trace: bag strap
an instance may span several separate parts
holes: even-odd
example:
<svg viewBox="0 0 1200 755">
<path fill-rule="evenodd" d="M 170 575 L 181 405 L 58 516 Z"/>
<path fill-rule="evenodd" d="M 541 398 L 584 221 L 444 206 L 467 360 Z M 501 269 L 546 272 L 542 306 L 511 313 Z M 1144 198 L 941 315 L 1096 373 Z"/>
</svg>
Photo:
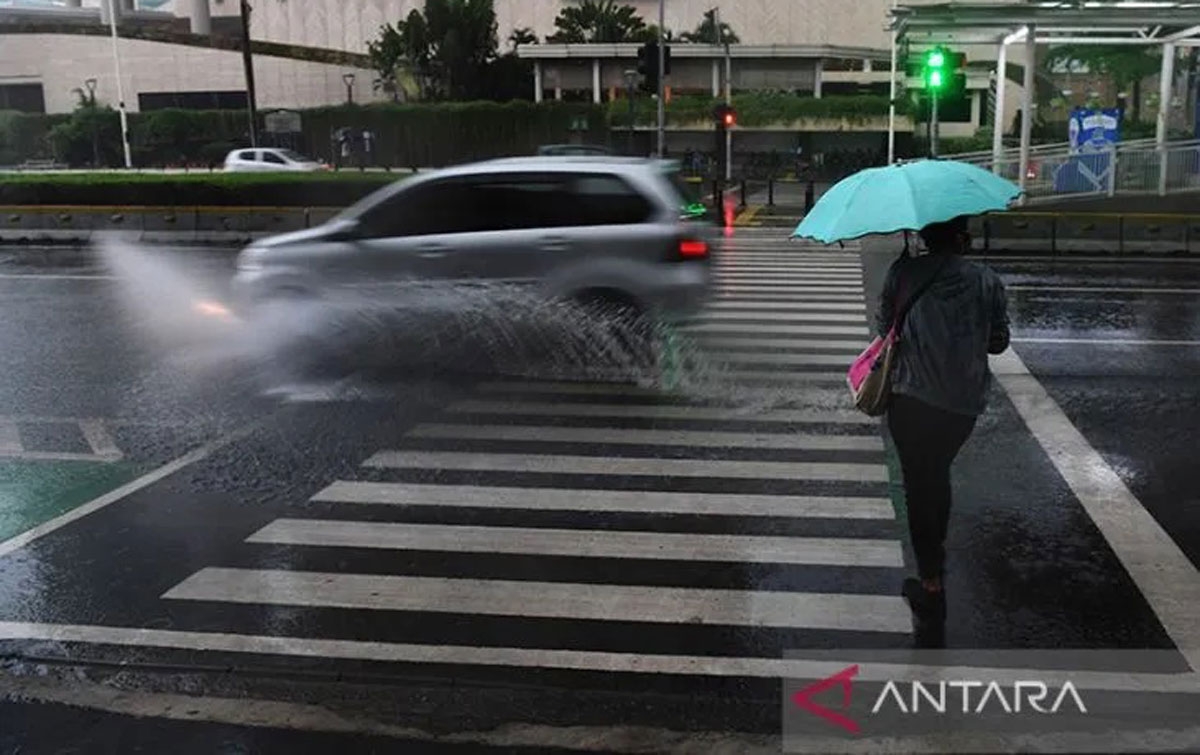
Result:
<svg viewBox="0 0 1200 755">
<path fill-rule="evenodd" d="M 908 314 L 917 301 L 931 286 L 949 262 L 950 258 L 948 254 L 941 262 L 931 275 L 919 286 L 903 307 L 898 309 L 894 320 L 893 329 L 898 335 Z"/>
</svg>

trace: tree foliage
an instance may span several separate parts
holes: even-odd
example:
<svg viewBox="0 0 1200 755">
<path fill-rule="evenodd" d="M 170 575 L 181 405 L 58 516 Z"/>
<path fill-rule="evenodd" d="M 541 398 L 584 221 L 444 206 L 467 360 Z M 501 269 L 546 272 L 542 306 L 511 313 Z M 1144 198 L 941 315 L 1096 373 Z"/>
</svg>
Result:
<svg viewBox="0 0 1200 755">
<path fill-rule="evenodd" d="M 404 20 L 383 26 L 377 39 L 368 44 L 368 54 L 375 69 L 380 75 L 380 85 L 397 99 L 402 96 L 406 99 L 430 98 L 467 99 L 485 96 L 482 86 L 489 78 L 489 68 L 498 57 L 497 23 L 492 0 L 425 0 L 423 12 L 414 9 Z"/>
<path fill-rule="evenodd" d="M 1141 88 L 1143 80 L 1161 70 L 1161 50 L 1151 45 L 1062 45 L 1050 48 L 1045 63 L 1047 67 L 1076 63 L 1086 66 L 1091 73 L 1108 77 L 1122 90 L 1132 90 L 1131 119 L 1134 123 L 1140 121 L 1141 111 Z"/>
<path fill-rule="evenodd" d="M 512 50 L 514 50 L 523 45 L 534 45 L 538 44 L 538 39 L 533 29 L 526 27 L 521 27 L 513 29 L 508 38 L 508 42 Z"/>
<path fill-rule="evenodd" d="M 718 28 L 713 11 L 706 12 L 704 18 L 694 31 L 683 33 L 679 38 L 685 42 L 714 45 L 727 43 L 732 44 L 738 44 L 741 40 L 728 23 L 721 22 Z"/>
<path fill-rule="evenodd" d="M 632 5 L 620 4 L 615 0 L 583 0 L 579 5 L 563 8 L 555 20 L 557 32 L 547 38 L 547 42 L 572 44 L 589 43 L 619 43 L 643 41 L 647 30 L 647 24 Z"/>
</svg>

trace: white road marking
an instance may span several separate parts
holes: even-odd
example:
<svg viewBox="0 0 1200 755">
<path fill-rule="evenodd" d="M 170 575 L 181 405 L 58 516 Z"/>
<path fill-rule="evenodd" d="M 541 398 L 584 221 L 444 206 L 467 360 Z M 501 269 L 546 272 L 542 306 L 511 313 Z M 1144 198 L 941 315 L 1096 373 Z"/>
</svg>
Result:
<svg viewBox="0 0 1200 755">
<path fill-rule="evenodd" d="M 99 456 L 117 459 L 122 458 L 122 454 L 112 437 L 108 432 L 103 422 L 98 420 L 84 420 L 79 422 L 80 430 L 94 453 Z"/>
<path fill-rule="evenodd" d="M 879 451 L 884 449 L 882 437 L 861 435 L 827 435 L 784 433 L 746 433 L 709 431 L 622 429 L 606 428 L 512 425 L 439 424 L 430 423 L 416 426 L 406 436 L 419 438 L 497 440 L 501 441 L 649 445 L 659 445 L 706 448 L 749 448 L 753 449 Z"/>
<path fill-rule="evenodd" d="M 685 332 L 706 333 L 751 333 L 777 335 L 800 335 L 804 336 L 823 335 L 868 337 L 870 331 L 865 327 L 801 325 L 774 325 L 740 324 L 734 325 L 712 324 L 710 325 L 686 326 L 680 329 Z"/>
<path fill-rule="evenodd" d="M 143 647 L 385 662 L 525 668 L 549 668 L 578 671 L 776 679 L 819 680 L 862 662 L 851 654 L 844 659 L 819 661 L 760 657 L 701 656 L 628 653 L 600 651 L 451 645 L 432 645 L 103 626 L 16 622 L 0 622 L 0 639 L 70 643 L 77 642 L 139 648 Z M 861 665 L 858 679 L 869 682 L 989 679 L 1006 686 L 1034 678 L 1050 686 L 1060 686 L 1068 680 L 1081 690 L 1200 694 L 1200 674 L 1102 672 L 1053 669 L 1026 669 L 908 665 L 872 663 Z M 909 623 L 896 632 L 907 633 Z"/>
<path fill-rule="evenodd" d="M 825 291 L 802 293 L 795 293 L 789 288 L 784 288 L 772 293 L 755 293 L 751 291 L 733 292 L 718 289 L 714 291 L 713 302 L 734 301 L 745 303 L 777 302 L 784 303 L 851 303 L 861 306 L 865 306 L 865 298 L 862 293 L 852 294 L 829 293 Z"/>
<path fill-rule="evenodd" d="M 1194 670 L 1200 671 L 1200 572 L 1131 492 L 1119 476 L 1078 430 L 1012 349 L 991 359 L 993 371 L 1026 424 L 1121 562 L 1172 640 Z"/>
<path fill-rule="evenodd" d="M 830 354 L 782 353 L 776 351 L 770 352 L 721 352 L 720 359 L 726 363 L 744 365 L 752 365 L 756 364 L 767 365 L 816 366 L 836 367 L 841 369 L 828 371 L 843 374 L 849 370 L 853 357 L 849 355 Z"/>
<path fill-rule="evenodd" d="M 741 351 L 762 349 L 777 350 L 800 349 L 818 349 L 826 351 L 838 351 L 857 356 L 869 345 L 863 341 L 793 339 L 762 339 L 750 337 L 736 338 L 716 338 L 704 337 L 695 339 L 697 344 L 704 348 L 716 351 Z"/>
<path fill-rule="evenodd" d="M 849 409 L 763 409 L 679 406 L 675 405 L 582 404 L 543 402 L 503 402 L 468 400 L 451 405 L 445 410 L 449 413 L 542 416 L 561 416 L 615 418 L 639 418 L 665 420 L 684 420 L 800 424 L 836 424 L 879 425 L 879 420 Z"/>
<path fill-rule="evenodd" d="M 0 452 L 0 458 L 13 459 L 21 461 L 85 461 L 103 463 L 111 463 L 119 460 L 120 456 L 98 455 L 88 453 L 62 452 L 52 451 L 24 451 Z"/>
<path fill-rule="evenodd" d="M 755 591 L 499 580 L 488 580 L 218 568 L 204 568 L 162 595 L 167 600 L 223 601 L 236 603 L 397 611 L 417 611 L 523 617 L 680 624 L 819 629 L 903 633 L 911 631 L 911 615 L 902 598 L 889 596 Z"/>
<path fill-rule="evenodd" d="M 0 455 L 4 455 L 19 454 L 25 452 L 20 436 L 19 428 L 17 423 L 11 420 L 4 418 L 0 418 Z"/>
<path fill-rule="evenodd" d="M 247 538 L 246 542 L 297 546 L 426 551 L 456 553 L 529 555 L 588 558 L 811 565 L 901 569 L 904 564 L 900 541 L 859 538 L 818 538 L 631 531 L 531 528 L 282 518 L 275 520 Z"/>
<path fill-rule="evenodd" d="M 1200 346 L 1200 340 L 1165 340 L 1111 339 L 1097 338 L 1093 339 L 1079 338 L 1037 338 L 1033 337 L 1027 338 L 1012 338 L 1012 343 L 1050 344 L 1112 345 L 1117 346 L 1180 346 L 1187 347 Z"/>
<path fill-rule="evenodd" d="M 723 291 L 736 292 L 750 292 L 785 291 L 799 293 L 836 293 L 849 294 L 862 293 L 863 287 L 862 282 L 823 282 L 813 281 L 790 283 L 776 279 L 764 279 L 758 282 L 742 281 L 716 281 L 717 288 Z"/>
<path fill-rule="evenodd" d="M 821 274 L 798 271 L 792 272 L 738 272 L 715 270 L 712 278 L 718 282 L 735 282 L 752 283 L 756 282 L 771 283 L 785 283 L 803 285 L 821 285 L 832 284 L 861 286 L 863 282 L 862 275 Z"/>
<path fill-rule="evenodd" d="M 787 462 L 699 459 L 679 459 L 561 455 L 540 455 L 402 450 L 386 450 L 375 453 L 362 464 L 367 467 L 398 469 L 424 469 L 521 473 L 601 475 L 772 480 L 888 482 L 888 467 L 877 463 Z"/>
<path fill-rule="evenodd" d="M 806 298 L 811 295 L 840 296 L 846 298 L 838 300 L 863 300 L 862 285 L 844 287 L 826 286 L 790 286 L 725 284 L 718 287 L 718 293 L 731 294 L 787 294 L 797 298 Z"/>
<path fill-rule="evenodd" d="M 804 301 L 769 304 L 758 302 L 752 303 L 741 301 L 722 300 L 710 302 L 707 306 L 707 310 L 789 311 L 831 311 L 861 313 L 865 316 L 866 309 L 865 304 L 845 302 L 814 302 Z"/>
<path fill-rule="evenodd" d="M 745 382 L 762 382 L 795 384 L 798 388 L 810 384 L 833 385 L 842 385 L 846 383 L 848 366 L 846 370 L 835 370 L 815 372 L 790 372 L 785 370 L 775 371 L 729 370 L 722 373 L 723 377 L 731 380 Z"/>
<path fill-rule="evenodd" d="M 700 315 L 690 322 L 751 321 L 793 322 L 799 323 L 808 322 L 827 322 L 849 324 L 860 324 L 865 321 L 865 316 L 856 316 L 843 313 L 805 312 L 777 312 L 769 310 L 759 311 L 727 311 L 713 312 Z"/>
<path fill-rule="evenodd" d="M 573 489 L 468 486 L 360 481 L 336 481 L 313 496 L 312 501 L 385 505 L 604 512 L 667 513 L 720 516 L 891 520 L 896 516 L 889 498 L 822 496 L 798 496 Z"/>
<path fill-rule="evenodd" d="M 0 543 L 0 557 L 5 556 L 62 527 L 110 505 L 186 467 L 207 457 L 216 451 L 248 435 L 257 429 L 261 423 L 256 422 L 205 444 L 150 472 L 53 519 Z"/>
<path fill-rule="evenodd" d="M 1065 292 L 1070 293 L 1094 293 L 1099 294 L 1122 293 L 1147 294 L 1200 294 L 1200 287 L 1190 288 L 1121 287 L 1096 286 L 1092 287 L 1040 286 L 1016 285 L 1009 285 L 1005 287 L 1007 291 Z"/>
<path fill-rule="evenodd" d="M 22 274 L 0 273 L 0 279 L 11 280 L 23 279 L 40 280 L 117 280 L 119 276 L 96 274 Z"/>
</svg>

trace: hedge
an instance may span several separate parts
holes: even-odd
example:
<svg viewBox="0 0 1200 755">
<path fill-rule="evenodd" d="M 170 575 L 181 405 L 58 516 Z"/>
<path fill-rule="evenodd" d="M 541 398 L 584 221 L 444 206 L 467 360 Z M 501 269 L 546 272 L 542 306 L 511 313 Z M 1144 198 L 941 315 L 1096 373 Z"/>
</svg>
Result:
<svg viewBox="0 0 1200 755">
<path fill-rule="evenodd" d="M 862 123 L 888 114 L 889 102 L 887 97 L 867 95 L 816 98 L 780 92 L 746 92 L 732 97 L 739 124 L 748 127 L 760 127 L 775 124 L 785 124 L 804 119 L 845 119 L 855 123 Z M 714 107 L 724 101 L 707 96 L 686 95 L 673 97 L 664 110 L 669 125 L 684 125 L 712 121 Z M 639 98 L 634 101 L 634 116 L 636 124 L 645 126 L 655 124 L 657 117 L 657 105 L 651 98 Z M 629 125 L 629 100 L 621 100 L 608 103 L 609 121 L 615 128 Z M 911 105 L 905 100 L 900 100 L 897 104 L 899 114 L 907 114 Z"/>
<path fill-rule="evenodd" d="M 111 173 L 49 174 L 20 174 L 0 176 L 0 205 L 33 205 L 229 206 L 341 207 L 349 205 L 388 183 L 405 178 L 406 173 L 361 173 L 356 170 L 335 173 L 291 174 L 133 174 Z"/>
<path fill-rule="evenodd" d="M 332 161 L 336 151 L 331 139 L 335 130 L 347 126 L 359 132 L 367 128 L 375 135 L 373 163 L 385 166 L 414 167 L 441 166 L 478 159 L 531 153 L 541 144 L 566 142 L 578 135 L 572 128 L 581 118 L 587 128 L 580 136 L 588 142 L 606 143 L 608 130 L 603 109 L 590 104 L 513 102 L 482 102 L 431 103 L 408 105 L 390 104 L 309 109 L 302 112 L 303 133 L 294 140 L 259 131 L 263 143 L 290 147 Z M 219 166 L 229 151 L 249 145 L 247 120 L 243 111 L 205 111 L 167 109 L 129 114 L 130 141 L 135 166 Z M 122 163 L 118 112 L 106 107 L 81 107 L 69 116 L 6 114 L 0 121 L 0 164 L 17 164 L 31 158 L 54 157 L 76 167 L 90 166 L 97 151 L 100 166 L 116 167 Z"/>
</svg>

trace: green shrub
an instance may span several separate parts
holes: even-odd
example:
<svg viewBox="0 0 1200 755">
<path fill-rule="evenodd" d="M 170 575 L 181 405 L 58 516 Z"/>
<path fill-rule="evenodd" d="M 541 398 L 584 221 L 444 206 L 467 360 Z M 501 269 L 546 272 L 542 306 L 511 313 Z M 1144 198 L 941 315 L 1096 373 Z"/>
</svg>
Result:
<svg viewBox="0 0 1200 755">
<path fill-rule="evenodd" d="M 873 95 L 835 96 L 816 98 L 781 92 L 747 92 L 734 95 L 733 102 L 739 124 L 748 127 L 759 127 L 777 124 L 786 124 L 808 118 L 822 118 L 845 119 L 857 124 L 888 114 L 888 98 Z M 684 125 L 712 121 L 714 106 L 724 101 L 708 96 L 674 96 L 666 106 L 666 120 L 669 125 Z M 639 125 L 653 125 L 657 120 L 657 107 L 654 100 L 640 97 L 634 102 L 635 122 Z M 629 123 L 629 100 L 609 102 L 608 109 L 609 118 L 614 127 L 627 127 Z M 903 100 L 898 103 L 898 113 L 908 113 L 909 104 Z"/>
</svg>

